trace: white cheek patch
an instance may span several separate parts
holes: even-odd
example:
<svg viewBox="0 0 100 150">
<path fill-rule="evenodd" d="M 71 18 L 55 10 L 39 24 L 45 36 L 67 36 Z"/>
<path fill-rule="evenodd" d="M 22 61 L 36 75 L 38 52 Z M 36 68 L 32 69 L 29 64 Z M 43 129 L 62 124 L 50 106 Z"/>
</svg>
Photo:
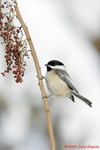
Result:
<svg viewBox="0 0 100 150">
<path fill-rule="evenodd" d="M 66 71 L 66 70 L 65 66 L 61 65 L 54 66 L 48 65 L 50 68 L 54 69 L 58 69 Z"/>
</svg>

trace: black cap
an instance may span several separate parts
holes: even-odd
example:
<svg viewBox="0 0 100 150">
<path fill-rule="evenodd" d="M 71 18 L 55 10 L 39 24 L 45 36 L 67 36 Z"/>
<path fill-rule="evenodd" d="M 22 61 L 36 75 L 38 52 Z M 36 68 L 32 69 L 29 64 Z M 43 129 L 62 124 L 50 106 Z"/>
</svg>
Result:
<svg viewBox="0 0 100 150">
<path fill-rule="evenodd" d="M 63 66 L 65 65 L 61 62 L 57 60 L 52 60 L 48 62 L 45 66 L 51 65 L 49 66 L 56 66 L 61 65 L 59 66 Z"/>
</svg>

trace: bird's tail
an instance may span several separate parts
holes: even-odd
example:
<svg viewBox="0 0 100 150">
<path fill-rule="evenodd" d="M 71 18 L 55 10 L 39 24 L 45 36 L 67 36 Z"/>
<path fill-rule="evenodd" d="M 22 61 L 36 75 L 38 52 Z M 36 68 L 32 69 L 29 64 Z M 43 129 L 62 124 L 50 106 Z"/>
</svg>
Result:
<svg viewBox="0 0 100 150">
<path fill-rule="evenodd" d="M 84 102 L 91 107 L 92 107 L 92 102 L 87 99 L 79 94 L 80 93 L 77 93 L 73 91 L 72 90 L 72 94 L 77 97 L 79 98 Z"/>
</svg>

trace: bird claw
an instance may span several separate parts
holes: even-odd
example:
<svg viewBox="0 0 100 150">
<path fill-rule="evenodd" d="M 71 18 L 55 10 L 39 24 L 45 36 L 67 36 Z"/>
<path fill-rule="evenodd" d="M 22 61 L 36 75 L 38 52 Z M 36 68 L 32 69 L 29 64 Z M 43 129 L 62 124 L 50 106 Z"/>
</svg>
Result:
<svg viewBox="0 0 100 150">
<path fill-rule="evenodd" d="M 45 79 L 45 78 L 42 74 L 40 78 L 38 75 L 36 77 L 41 80 Z"/>
<path fill-rule="evenodd" d="M 45 96 L 42 97 L 42 99 L 51 97 L 52 96 L 54 95 L 52 93 L 51 95 Z"/>
</svg>

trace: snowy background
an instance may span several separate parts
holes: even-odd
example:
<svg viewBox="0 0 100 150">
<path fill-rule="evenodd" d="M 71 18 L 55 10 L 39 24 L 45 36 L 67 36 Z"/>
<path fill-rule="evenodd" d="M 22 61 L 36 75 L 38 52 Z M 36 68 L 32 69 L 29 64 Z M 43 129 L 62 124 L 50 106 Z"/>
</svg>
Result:
<svg viewBox="0 0 100 150">
<path fill-rule="evenodd" d="M 29 30 L 38 56 L 42 71 L 42 74 L 45 75 L 46 69 L 44 65 L 50 60 L 54 59 L 62 61 L 66 66 L 66 68 L 71 77 L 80 93 L 89 99 L 93 102 L 93 108 L 90 108 L 81 101 L 75 97 L 75 104 L 70 99 L 64 98 L 60 98 L 52 97 L 48 99 L 52 117 L 56 143 L 57 150 L 65 150 L 64 145 L 85 145 L 100 146 L 100 69 L 100 54 L 96 46 L 93 41 L 96 39 L 100 39 L 100 0 L 32 0 L 24 1 L 22 0 L 18 0 L 19 8 L 23 18 Z M 26 60 L 28 64 L 24 78 L 24 82 L 20 84 L 15 83 L 14 79 L 12 74 L 7 74 L 5 78 L 0 75 L 0 150 L 39 150 L 41 149 L 46 150 L 50 150 L 49 141 L 45 111 L 39 88 L 34 64 L 30 55 L 30 59 Z M 2 72 L 6 67 L 4 56 L 3 46 L 0 45 L 1 52 L 0 53 L 0 72 Z"/>
</svg>

